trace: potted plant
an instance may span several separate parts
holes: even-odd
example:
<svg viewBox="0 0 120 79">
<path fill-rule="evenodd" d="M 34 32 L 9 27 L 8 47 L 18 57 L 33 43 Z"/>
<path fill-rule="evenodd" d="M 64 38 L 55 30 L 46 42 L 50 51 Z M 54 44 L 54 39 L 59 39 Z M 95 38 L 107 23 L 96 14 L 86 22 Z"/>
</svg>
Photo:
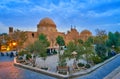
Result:
<svg viewBox="0 0 120 79">
<path fill-rule="evenodd" d="M 67 75 L 69 71 L 69 67 L 68 67 L 66 62 L 66 58 L 63 57 L 63 55 L 60 55 L 59 58 L 59 62 L 57 68 L 57 72 L 60 74 Z"/>
</svg>

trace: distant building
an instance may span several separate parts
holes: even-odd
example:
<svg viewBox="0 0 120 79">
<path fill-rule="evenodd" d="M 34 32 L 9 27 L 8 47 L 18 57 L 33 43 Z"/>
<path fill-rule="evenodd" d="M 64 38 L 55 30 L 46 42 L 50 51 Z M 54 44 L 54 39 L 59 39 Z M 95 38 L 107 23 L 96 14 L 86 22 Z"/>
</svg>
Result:
<svg viewBox="0 0 120 79">
<path fill-rule="evenodd" d="M 38 39 L 38 35 L 42 33 L 46 35 L 48 40 L 49 40 L 50 44 L 50 48 L 51 47 L 57 46 L 56 41 L 56 37 L 59 35 L 63 37 L 65 41 L 66 45 L 67 44 L 71 41 L 77 40 L 78 39 L 82 39 L 84 41 L 88 39 L 88 37 L 92 36 L 92 33 L 88 30 L 84 30 L 80 33 L 78 32 L 76 28 L 72 28 L 71 26 L 71 30 L 66 33 L 68 34 L 66 34 L 62 32 L 58 32 L 56 28 L 57 27 L 53 20 L 49 18 L 43 18 L 37 25 L 37 31 L 35 32 L 30 31 L 26 31 L 28 38 L 24 44 L 24 48 L 25 47 L 30 44 L 37 40 Z M 11 27 L 8 29 L 10 30 L 9 33 L 11 34 L 12 31 L 13 33 L 13 28 Z"/>
</svg>

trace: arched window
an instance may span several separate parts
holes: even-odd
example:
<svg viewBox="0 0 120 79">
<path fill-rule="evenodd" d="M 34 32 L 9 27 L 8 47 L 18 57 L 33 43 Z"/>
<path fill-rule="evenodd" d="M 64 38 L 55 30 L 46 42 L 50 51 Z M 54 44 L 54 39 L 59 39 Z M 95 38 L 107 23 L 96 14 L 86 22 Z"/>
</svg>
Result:
<svg viewBox="0 0 120 79">
<path fill-rule="evenodd" d="M 32 37 L 34 38 L 34 33 L 32 33 Z"/>
</svg>

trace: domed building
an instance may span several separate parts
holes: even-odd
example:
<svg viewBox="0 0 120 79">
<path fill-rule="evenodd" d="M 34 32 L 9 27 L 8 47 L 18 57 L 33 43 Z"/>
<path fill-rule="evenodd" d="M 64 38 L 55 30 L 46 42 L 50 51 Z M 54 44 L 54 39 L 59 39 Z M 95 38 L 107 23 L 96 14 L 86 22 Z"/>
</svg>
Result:
<svg viewBox="0 0 120 79">
<path fill-rule="evenodd" d="M 32 43 L 33 43 L 37 40 L 39 35 L 42 33 L 46 35 L 48 40 L 50 43 L 50 47 L 56 47 L 57 46 L 56 41 L 57 36 L 62 36 L 64 38 L 65 42 L 65 44 L 67 44 L 71 41 L 74 41 L 78 39 L 82 39 L 84 41 L 88 39 L 88 37 L 92 36 L 92 33 L 88 30 L 84 30 L 80 33 L 75 29 L 77 28 L 71 28 L 71 30 L 66 33 L 68 34 L 66 34 L 62 32 L 58 32 L 56 28 L 57 27 L 54 21 L 51 19 L 47 17 L 42 19 L 41 19 L 39 23 L 37 25 L 37 31 L 36 32 L 30 31 L 26 31 L 27 36 L 28 38 L 24 44 L 23 48 L 24 47 L 25 47 Z M 11 32 L 8 33 L 11 34 Z"/>
<path fill-rule="evenodd" d="M 44 18 L 41 20 L 40 21 L 38 25 L 37 26 L 37 31 L 38 35 L 42 33 L 43 33 L 47 36 L 47 40 L 48 39 L 50 43 L 50 47 L 52 47 L 56 45 L 56 39 L 58 35 L 63 36 L 63 38 L 65 34 L 61 32 L 58 32 L 56 28 L 56 25 L 53 20 L 47 17 L 45 18 Z"/>
<path fill-rule="evenodd" d="M 47 17 L 45 18 L 43 18 L 39 23 L 37 26 L 37 31 L 40 35 L 40 33 L 44 33 L 49 31 L 50 32 L 57 32 L 56 25 L 53 20 Z"/>
<path fill-rule="evenodd" d="M 88 30 L 83 30 L 80 34 L 80 39 L 82 39 L 84 41 L 88 39 L 88 37 L 92 36 L 92 33 Z"/>
<path fill-rule="evenodd" d="M 78 39 L 79 39 L 79 33 L 75 28 L 71 28 L 71 30 L 67 32 L 67 34 L 65 36 L 65 41 L 67 45 L 70 41 L 74 41 Z"/>
</svg>

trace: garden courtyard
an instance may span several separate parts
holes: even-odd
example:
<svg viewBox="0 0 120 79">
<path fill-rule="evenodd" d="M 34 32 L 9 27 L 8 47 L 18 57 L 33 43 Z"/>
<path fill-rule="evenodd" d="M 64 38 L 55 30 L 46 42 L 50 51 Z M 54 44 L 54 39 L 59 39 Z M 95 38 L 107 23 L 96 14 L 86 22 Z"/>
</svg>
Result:
<svg viewBox="0 0 120 79">
<path fill-rule="evenodd" d="M 60 74 L 64 75 L 73 74 L 73 73 L 85 71 L 103 62 L 119 53 L 119 45 L 120 35 L 118 32 L 112 33 L 110 31 L 108 35 L 103 31 L 98 30 L 98 32 L 97 36 L 93 37 L 89 37 L 86 41 L 81 40 L 81 39 L 76 40 L 69 42 L 66 46 L 64 40 L 62 36 L 59 36 L 56 38 L 56 42 L 59 46 L 56 48 L 48 48 L 49 46 L 49 42 L 44 34 L 39 35 L 39 36 L 38 40 L 34 42 L 35 43 L 29 45 L 26 49 L 19 52 L 18 51 L 17 62 L 20 63 L 34 67 L 40 68 L 41 69 L 46 70 Z M 101 34 L 102 33 L 104 34 Z"/>
<path fill-rule="evenodd" d="M 46 35 L 42 33 L 39 36 L 35 42 L 30 44 L 24 48 L 22 48 L 23 41 L 16 42 L 15 46 L 12 47 L 12 49 L 16 49 L 17 50 L 17 54 L 16 55 L 12 52 L 6 53 L 6 55 L 11 57 L 15 56 L 15 58 L 17 65 L 21 65 L 33 68 L 33 69 L 35 68 L 40 69 L 46 72 L 46 71 L 49 72 L 54 73 L 65 76 L 72 75 L 78 73 L 82 73 L 81 75 L 91 72 L 105 64 L 109 61 L 111 61 L 111 58 L 115 56 L 120 53 L 120 33 L 118 32 L 113 33 L 109 32 L 108 34 L 103 30 L 97 30 L 97 32 L 96 36 L 92 36 L 85 40 L 77 39 L 75 39 L 66 44 L 63 37 L 61 36 L 57 36 L 55 41 L 57 46 L 55 47 L 50 45 L 53 45 L 52 42 L 49 42 Z M 3 56 L 3 53 L 1 53 L 1 56 Z M 24 36 L 21 32 L 18 34 L 22 34 Z"/>
</svg>

